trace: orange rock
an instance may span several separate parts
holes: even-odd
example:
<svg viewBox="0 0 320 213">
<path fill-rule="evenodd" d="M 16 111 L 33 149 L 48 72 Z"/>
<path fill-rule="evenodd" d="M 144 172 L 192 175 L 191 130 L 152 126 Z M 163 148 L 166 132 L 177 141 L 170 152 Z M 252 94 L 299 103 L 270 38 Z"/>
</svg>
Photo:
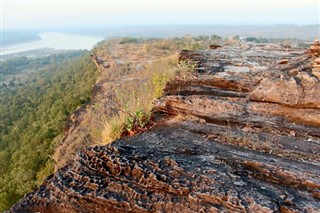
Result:
<svg viewBox="0 0 320 213">
<path fill-rule="evenodd" d="M 282 60 L 281 60 L 277 63 L 280 64 L 288 64 L 289 60 L 288 59 L 284 59 Z"/>
<path fill-rule="evenodd" d="M 315 40 L 313 44 L 312 46 L 311 44 L 310 50 L 311 54 L 313 54 L 315 56 L 319 56 L 320 54 L 320 45 L 319 40 Z"/>
<path fill-rule="evenodd" d="M 320 64 L 320 57 L 316 58 L 314 62 L 317 64 Z"/>
</svg>

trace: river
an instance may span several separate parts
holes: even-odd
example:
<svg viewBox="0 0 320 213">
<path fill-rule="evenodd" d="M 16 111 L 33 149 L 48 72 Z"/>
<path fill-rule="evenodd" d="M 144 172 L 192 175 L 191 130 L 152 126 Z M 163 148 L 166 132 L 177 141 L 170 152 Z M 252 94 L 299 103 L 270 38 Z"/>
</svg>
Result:
<svg viewBox="0 0 320 213">
<path fill-rule="evenodd" d="M 85 49 L 90 50 L 96 43 L 104 39 L 97 37 L 90 36 L 74 35 L 70 35 L 62 33 L 54 32 L 48 32 L 39 34 L 41 40 L 13 45 L 12 46 L 8 46 L 0 50 L 1 55 L 5 55 L 14 54 L 27 51 L 39 49 L 47 49 L 47 48 L 51 49 L 60 50 L 81 49 Z"/>
</svg>

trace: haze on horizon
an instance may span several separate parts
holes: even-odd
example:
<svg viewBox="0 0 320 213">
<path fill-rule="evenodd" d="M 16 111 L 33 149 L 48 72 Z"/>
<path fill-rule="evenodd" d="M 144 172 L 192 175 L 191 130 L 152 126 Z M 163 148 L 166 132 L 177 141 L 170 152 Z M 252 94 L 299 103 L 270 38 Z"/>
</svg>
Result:
<svg viewBox="0 0 320 213">
<path fill-rule="evenodd" d="M 312 25 L 320 23 L 320 4 L 318 0 L 305 0 L 303 1 L 291 0 L 215 0 L 211 1 L 207 0 L 142 0 L 102 0 L 84 1 L 68 0 L 64 1 L 60 0 L 1 0 L 1 30 L 24 29 L 43 29 L 93 27 L 149 25 L 254 25 L 294 24 L 299 25 Z"/>
</svg>

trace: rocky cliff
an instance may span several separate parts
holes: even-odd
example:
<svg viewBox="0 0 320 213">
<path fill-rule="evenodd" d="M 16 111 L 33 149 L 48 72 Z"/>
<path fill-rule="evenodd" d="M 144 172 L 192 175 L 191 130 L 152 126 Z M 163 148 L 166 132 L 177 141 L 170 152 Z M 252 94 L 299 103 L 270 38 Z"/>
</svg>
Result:
<svg viewBox="0 0 320 213">
<path fill-rule="evenodd" d="M 81 151 L 75 162 L 64 167 L 51 176 L 35 191 L 27 195 L 18 203 L 11 208 L 10 212 L 197 212 L 320 212 L 320 80 L 317 74 L 320 50 L 317 42 L 308 50 L 286 48 L 276 45 L 258 45 L 242 43 L 203 50 L 181 52 L 180 59 L 196 66 L 196 71 L 191 78 L 173 80 L 167 85 L 164 96 L 159 99 L 155 105 L 152 119 L 156 124 L 150 130 L 118 140 L 109 145 L 92 147 Z"/>
</svg>

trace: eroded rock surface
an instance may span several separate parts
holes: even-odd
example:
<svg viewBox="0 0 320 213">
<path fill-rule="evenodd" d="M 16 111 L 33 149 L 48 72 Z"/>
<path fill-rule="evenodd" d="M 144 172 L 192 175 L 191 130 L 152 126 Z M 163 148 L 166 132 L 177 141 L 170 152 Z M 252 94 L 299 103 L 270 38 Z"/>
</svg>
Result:
<svg viewBox="0 0 320 213">
<path fill-rule="evenodd" d="M 319 76 L 314 75 L 312 69 L 317 57 L 306 50 L 296 49 L 284 49 L 280 46 L 269 45 L 241 44 L 195 51 L 182 51 L 180 59 L 197 65 L 197 71 L 191 79 L 177 79 L 167 85 L 165 95 L 156 102 L 153 118 L 157 123 L 152 129 L 134 136 L 121 139 L 109 145 L 89 148 L 81 152 L 75 163 L 66 166 L 47 179 L 39 189 L 27 195 L 18 203 L 12 207 L 11 212 L 206 212 L 320 212 L 320 87 Z"/>
</svg>

